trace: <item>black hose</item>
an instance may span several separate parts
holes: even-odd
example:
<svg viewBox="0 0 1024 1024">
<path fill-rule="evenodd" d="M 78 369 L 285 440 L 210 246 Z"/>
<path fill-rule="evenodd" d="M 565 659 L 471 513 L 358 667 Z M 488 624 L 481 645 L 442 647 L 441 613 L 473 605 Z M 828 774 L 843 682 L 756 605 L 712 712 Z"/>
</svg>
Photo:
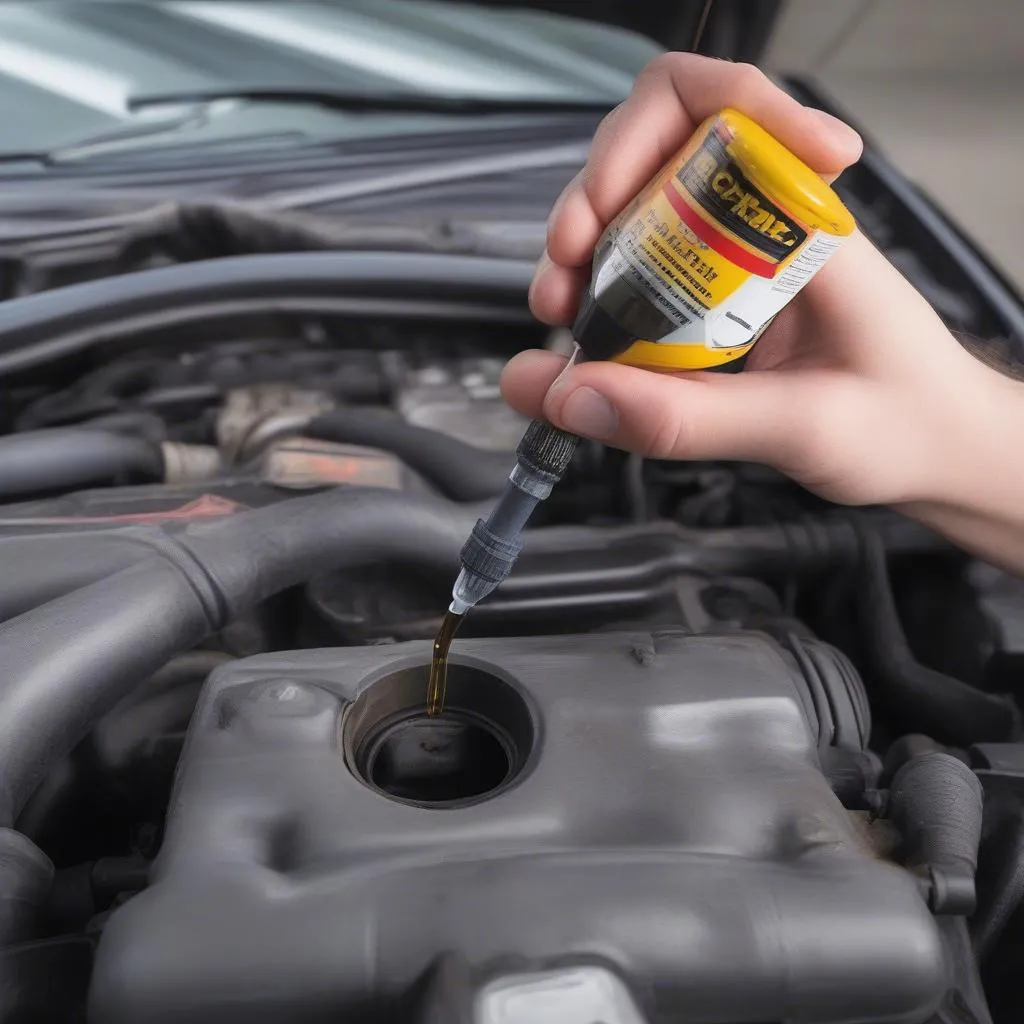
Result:
<svg viewBox="0 0 1024 1024">
<path fill-rule="evenodd" d="M 0 646 L 5 685 L 0 701 L 0 823 L 12 824 L 31 794 L 60 758 L 66 755 L 137 680 L 146 678 L 186 645 L 191 647 L 207 633 L 207 609 L 181 569 L 169 561 L 152 558 L 62 597 L 0 626 Z"/>
<path fill-rule="evenodd" d="M 408 424 L 394 417 L 365 410 L 340 409 L 315 417 L 301 432 L 306 436 L 317 439 L 368 446 L 391 452 L 440 490 L 446 497 L 459 501 L 481 501 L 501 494 L 515 461 L 514 453 L 487 451 L 440 432 Z"/>
<path fill-rule="evenodd" d="M 984 797 L 981 783 L 970 767 L 949 753 L 929 751 L 912 758 L 897 771 L 890 787 L 889 814 L 902 835 L 902 851 L 905 865 L 919 874 L 927 889 L 929 907 L 934 913 L 966 916 L 974 912 L 976 901 L 975 883 L 979 845 L 981 837 Z"/>
<path fill-rule="evenodd" d="M 856 567 L 861 553 L 857 527 L 878 536 L 886 551 L 895 555 L 944 554 L 951 549 L 948 541 L 897 514 L 875 512 L 804 519 L 800 522 L 715 529 L 689 529 L 667 520 L 618 527 L 566 526 L 527 531 L 525 548 L 514 572 L 486 604 L 481 604 L 474 614 L 524 599 L 531 600 L 548 594 L 600 596 L 612 590 L 620 594 L 646 587 L 650 592 L 679 573 L 694 572 L 709 575 L 745 575 L 779 580 L 808 579 L 823 572 Z"/>
<path fill-rule="evenodd" d="M 41 938 L 45 920 L 43 912 L 47 904 L 55 869 L 47 856 L 27 837 L 10 828 L 0 828 L 0 947 L 18 942 Z M 0 961 L 0 1019 L 10 1020 L 3 1012 L 5 997 L 12 987 L 8 975 L 4 974 L 5 965 Z"/>
<path fill-rule="evenodd" d="M 385 564 L 411 567 L 447 578 L 458 569 L 458 553 L 474 521 L 476 510 L 389 491 L 366 489 L 344 489 L 280 503 L 214 523 L 193 527 L 177 541 L 199 565 L 223 604 L 216 628 L 220 628 L 244 610 L 282 590 L 332 570 L 356 565 Z"/>
<path fill-rule="evenodd" d="M 288 587 L 341 568 L 387 562 L 424 571 L 447 581 L 458 569 L 458 553 L 476 517 L 477 509 L 373 490 L 339 489 L 306 498 L 295 499 L 177 531 L 136 527 L 111 542 L 105 557 L 67 565 L 81 586 L 0 626 L 0 825 L 10 822 L 55 761 L 65 755 L 132 686 L 251 606 Z M 594 583 L 592 570 L 567 581 L 558 579 L 567 541 L 576 544 L 568 563 L 584 560 L 589 549 L 601 556 L 603 583 L 636 581 L 637 558 L 644 553 L 658 572 L 667 551 L 669 571 L 734 569 L 746 560 L 767 571 L 819 568 L 849 553 L 849 527 L 841 522 L 806 524 L 801 530 L 770 528 L 690 532 L 675 527 L 537 531 L 530 543 L 548 569 L 531 580 L 542 594 L 562 585 L 580 583 L 585 589 Z M 36 538 L 21 549 L 33 589 L 54 589 L 70 549 L 61 542 L 51 562 Z M 936 541 L 928 531 L 899 530 L 891 534 L 902 550 L 931 549 Z M 104 561 L 115 574 L 89 579 L 89 573 L 104 572 Z M 31 571 L 32 550 L 40 554 L 36 572 Z M 81 538 L 86 545 L 97 539 L 91 534 Z"/>
<path fill-rule="evenodd" d="M 857 594 L 857 605 L 864 635 L 865 657 L 871 661 L 870 669 L 882 685 L 875 697 L 888 705 L 900 720 L 900 731 L 927 734 L 943 743 L 965 747 L 977 742 L 1008 740 L 1017 733 L 1020 717 L 1011 698 L 978 691 L 960 680 L 921 664 L 913 655 L 899 619 L 890 582 L 885 546 L 876 534 L 860 530 L 863 547 L 861 586 Z"/>
<path fill-rule="evenodd" d="M 63 564 L 71 548 L 60 542 L 51 561 L 36 536 L 20 547 L 31 590 L 52 592 L 66 567 L 81 586 L 0 626 L 0 825 L 10 822 L 55 761 L 66 754 L 133 685 L 252 606 L 283 589 L 337 569 L 386 562 L 424 571 L 447 581 L 457 571 L 459 551 L 479 510 L 392 492 L 342 488 L 177 530 L 137 527 L 115 534 L 104 557 Z M 646 554 L 649 570 L 660 570 L 667 552 L 669 570 L 725 571 L 749 562 L 766 571 L 816 570 L 850 554 L 848 525 L 840 521 L 792 527 L 691 532 L 667 525 L 612 530 L 574 528 L 536 531 L 529 544 L 548 570 L 530 581 L 544 593 L 565 584 L 592 586 L 594 568 L 606 583 L 636 582 L 637 559 Z M 886 532 L 900 550 L 934 550 L 935 536 L 926 531 L 901 527 Z M 567 581 L 558 579 L 567 542 L 575 545 L 566 569 L 593 551 L 603 562 Z M 99 538 L 91 534 L 80 538 L 87 547 Z M 39 565 L 32 571 L 33 551 L 38 553 Z"/>
<path fill-rule="evenodd" d="M 533 609 L 542 616 L 561 602 L 580 610 L 586 601 L 610 603 L 621 609 L 632 602 L 640 607 L 669 587 L 680 573 L 691 572 L 776 578 L 809 578 L 820 572 L 854 565 L 859 550 L 853 530 L 845 519 L 818 519 L 797 524 L 693 530 L 665 521 L 616 527 L 554 527 L 527 531 L 526 547 L 514 573 L 488 603 L 481 604 L 474 614 L 483 619 Z M 0 623 L 135 563 L 173 543 L 169 538 L 184 529 L 181 523 L 118 525 L 86 522 L 76 533 L 72 521 L 57 518 L 60 528 L 0 535 Z M 891 515 L 865 517 L 884 539 L 886 550 L 899 554 L 942 553 L 950 546 L 937 535 L 903 518 Z M 47 527 L 45 506 L 33 504 L 31 517 L 0 523 L 8 531 Z M 457 507 L 469 527 L 489 508 Z"/>
<path fill-rule="evenodd" d="M 328 493 L 284 502 L 189 531 L 166 542 L 164 551 L 0 625 L 0 669 L 5 683 L 0 695 L 0 825 L 11 823 L 56 760 L 67 754 L 138 680 L 147 678 L 175 655 L 190 648 L 245 609 L 286 588 L 331 569 L 389 561 L 455 577 L 460 549 L 472 520 L 449 506 L 391 492 L 339 489 Z"/>
<path fill-rule="evenodd" d="M 972 923 L 972 934 L 979 962 L 990 956 L 1010 921 L 1024 901 L 1024 808 L 1017 800 L 1009 800 L 998 808 L 997 819 L 991 829 L 982 848 L 982 873 L 978 876 L 984 884 L 979 890 L 979 905 Z"/>
<path fill-rule="evenodd" d="M 230 257 L 158 268 L 64 287 L 0 303 L 0 378 L 82 352 L 94 346 L 154 328 L 165 328 L 195 321 L 252 313 L 387 314 L 392 317 L 438 318 L 469 314 L 484 319 L 527 318 L 526 295 L 532 273 L 531 262 L 427 253 L 311 252 Z"/>
<path fill-rule="evenodd" d="M 123 479 L 162 480 L 164 467 L 159 445 L 145 439 L 103 430 L 84 428 L 55 428 L 0 437 L 0 500 L 48 491 L 64 491 L 88 485 Z"/>
<path fill-rule="evenodd" d="M 979 974 L 975 952 L 967 924 L 961 916 L 943 916 L 935 920 L 945 950 L 948 975 L 948 987 L 941 1004 L 934 1016 L 928 1019 L 928 1024 L 993 1024 L 993 1018 Z M 1012 1014 L 1002 1020 L 1016 1019 L 1016 1014 Z"/>
<path fill-rule="evenodd" d="M 87 585 L 141 560 L 152 553 L 151 539 L 158 535 L 154 528 L 136 527 L 132 529 L 113 529 L 106 531 L 17 534 L 0 538 L 0 622 L 5 622 L 71 591 Z"/>
<path fill-rule="evenodd" d="M 175 657 L 148 679 L 139 681 L 121 701 L 97 722 L 90 734 L 85 753 L 80 746 L 67 757 L 57 762 L 33 793 L 18 816 L 15 828 L 42 848 L 47 850 L 71 821 L 83 821 L 82 808 L 104 806 L 109 795 L 103 786 L 97 794 L 96 773 L 111 781 L 113 794 L 120 794 L 119 782 L 141 766 L 141 777 L 134 782 L 131 800 L 152 799 L 161 806 L 166 802 L 172 764 L 167 762 L 168 740 L 175 732 L 184 732 L 192 716 L 204 682 L 214 669 L 234 659 L 223 652 L 198 648 Z M 79 770 L 83 756 L 91 768 L 87 773 Z"/>
</svg>

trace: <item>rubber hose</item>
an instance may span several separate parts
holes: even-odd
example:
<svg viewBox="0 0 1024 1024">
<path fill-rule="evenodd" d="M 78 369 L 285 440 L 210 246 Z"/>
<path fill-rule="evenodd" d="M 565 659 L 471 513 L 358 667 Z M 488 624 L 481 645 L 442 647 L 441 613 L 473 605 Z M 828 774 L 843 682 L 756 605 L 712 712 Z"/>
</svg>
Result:
<svg viewBox="0 0 1024 1024">
<path fill-rule="evenodd" d="M 4 622 L 63 595 L 137 562 L 151 554 L 151 544 L 145 543 L 141 529 L 137 527 L 130 531 L 59 532 L 13 535 L 0 538 L 0 622 Z"/>
<path fill-rule="evenodd" d="M 477 510 L 392 492 L 344 488 L 279 503 L 171 534 L 158 529 L 125 531 L 124 541 L 140 561 L 0 625 L 0 670 L 6 683 L 0 695 L 0 825 L 9 824 L 56 760 L 66 755 L 135 684 L 245 610 L 283 589 L 337 569 L 388 561 L 454 579 L 460 549 L 475 519 Z M 746 531 L 719 531 L 696 551 L 684 543 L 682 561 L 691 564 L 733 559 L 730 548 Z M 604 547 L 608 540 L 605 530 L 571 531 L 577 542 Z M 785 554 L 786 544 L 758 529 L 753 534 L 768 543 L 772 565 Z M 674 547 L 691 534 L 670 533 Z"/>
<path fill-rule="evenodd" d="M 54 867 L 47 856 L 27 837 L 10 828 L 0 828 L 0 946 L 17 942 L 42 938 L 46 922 L 44 912 L 46 908 L 54 875 Z M 4 991 L 9 983 L 7 977 L 0 977 L 0 991 Z M 4 973 L 0 963 L 0 976 Z"/>
<path fill-rule="evenodd" d="M 390 310 L 392 316 L 402 315 L 405 302 L 407 315 L 451 315 L 458 303 L 471 303 L 476 317 L 526 315 L 526 296 L 532 273 L 531 262 L 428 253 L 366 252 L 314 252 L 239 256 L 157 268 L 63 287 L 0 303 L 0 377 L 27 370 L 154 327 L 163 328 L 217 316 L 274 311 L 345 313 Z"/>
<path fill-rule="evenodd" d="M 246 609 L 283 590 L 328 572 L 355 565 L 386 564 L 415 567 L 446 578 L 458 570 L 458 553 L 474 521 L 475 509 L 463 509 L 446 502 L 369 489 L 341 489 L 276 504 L 220 521 L 192 527 L 176 541 L 201 567 L 223 602 L 218 629 Z"/>
<path fill-rule="evenodd" d="M 163 461 L 159 446 L 145 439 L 102 430 L 83 428 L 55 428 L 0 437 L 0 500 L 41 492 L 58 491 L 129 477 L 157 480 L 163 477 Z"/>
<path fill-rule="evenodd" d="M 908 734 L 898 738 L 891 743 L 885 753 L 882 769 L 879 778 L 879 785 L 887 789 L 891 786 L 892 779 L 903 766 L 916 757 L 932 752 L 953 753 L 953 751 L 936 742 L 932 737 L 921 734 Z"/>
<path fill-rule="evenodd" d="M 681 572 L 795 577 L 849 565 L 858 550 L 847 543 L 849 530 L 845 523 L 823 520 L 799 525 L 690 530 L 666 521 L 619 527 L 550 527 L 528 531 L 526 547 L 516 570 L 481 613 L 509 608 L 522 601 L 545 600 L 545 594 L 579 601 L 579 594 L 657 587 Z M 0 529 L 32 530 L 39 519 L 44 526 L 35 533 L 0 533 L 0 622 L 131 565 L 169 544 L 168 535 L 182 530 L 183 523 L 121 525 L 85 520 L 77 532 L 71 524 L 46 532 L 47 503 L 32 503 L 30 517 L 23 511 L 6 523 L 0 508 Z M 900 554 L 944 551 L 948 545 L 932 533 L 897 517 L 871 517 L 871 521 L 884 533 L 886 548 Z M 457 509 L 471 527 L 476 518 L 489 512 L 488 504 L 475 509 L 467 505 Z"/>
<path fill-rule="evenodd" d="M 1018 731 L 1018 712 L 1011 699 L 977 690 L 958 679 L 921 664 L 914 657 L 899 619 L 890 582 L 885 548 L 877 535 L 861 530 L 863 549 L 863 583 L 857 595 L 858 611 L 864 633 L 864 647 L 874 673 L 884 685 L 884 693 L 879 694 L 901 718 L 901 731 L 927 734 L 948 745 L 965 747 L 977 742 L 1008 740 Z"/>
<path fill-rule="evenodd" d="M 651 588 L 681 573 L 695 572 L 707 575 L 744 575 L 777 579 L 808 578 L 827 570 L 855 567 L 862 548 L 850 519 L 863 523 L 863 529 L 879 533 L 887 551 L 897 554 L 948 553 L 950 542 L 896 514 L 870 512 L 853 516 L 809 518 L 797 523 L 714 529 L 689 529 L 667 520 L 618 527 L 558 526 L 528 531 L 525 548 L 514 573 L 479 611 L 508 607 L 519 601 L 533 601 L 545 595 L 589 594 L 598 598 L 601 591 Z"/>
<path fill-rule="evenodd" d="M 447 497 L 461 502 L 480 501 L 495 497 L 501 493 L 515 463 L 514 453 L 486 451 L 440 432 L 408 424 L 396 418 L 359 410 L 339 409 L 314 418 L 302 431 L 303 435 L 317 439 L 368 446 L 391 452 L 432 484 Z"/>
<path fill-rule="evenodd" d="M 159 740 L 175 730 L 184 730 L 189 722 L 206 678 L 218 666 L 232 660 L 231 656 L 218 651 L 195 649 L 174 658 L 149 678 L 138 682 L 122 701 L 99 720 L 89 736 L 89 761 L 94 770 L 109 774 L 115 774 L 149 762 L 149 767 L 143 767 L 143 785 L 149 793 L 160 772 L 154 765 L 162 755 Z M 90 800 L 89 789 L 96 775 L 76 770 L 77 750 L 60 760 L 33 792 L 15 821 L 17 830 L 45 849 L 64 824 L 72 807 Z"/>
<path fill-rule="evenodd" d="M 0 669 L 5 683 L 0 695 L 0 825 L 11 824 L 53 764 L 70 751 L 134 685 L 253 605 L 282 590 L 320 574 L 345 567 L 389 561 L 454 578 L 460 548 L 472 523 L 451 506 L 388 491 L 342 489 L 284 502 L 201 527 L 167 540 L 164 551 L 0 625 Z"/>
<path fill-rule="evenodd" d="M 975 880 L 982 825 L 984 795 L 980 781 L 970 767 L 951 755 L 939 752 L 928 752 L 912 758 L 895 774 L 890 791 L 889 815 L 903 836 L 904 861 L 907 867 L 919 870 L 928 882 L 930 908 L 936 913 L 968 915 L 975 911 Z"/>
<path fill-rule="evenodd" d="M 978 970 L 976 955 L 966 921 L 961 917 L 944 916 L 937 919 L 936 924 L 944 946 L 948 968 L 948 987 L 941 1005 L 933 1017 L 928 1018 L 928 1024 L 993 1024 L 993 1019 Z"/>
<path fill-rule="evenodd" d="M 989 956 L 1024 899 L 1024 808 L 1015 803 L 993 829 L 983 848 L 982 879 L 989 884 L 980 894 L 978 911 L 972 923 L 973 938 L 978 959 L 983 960 Z"/>
</svg>

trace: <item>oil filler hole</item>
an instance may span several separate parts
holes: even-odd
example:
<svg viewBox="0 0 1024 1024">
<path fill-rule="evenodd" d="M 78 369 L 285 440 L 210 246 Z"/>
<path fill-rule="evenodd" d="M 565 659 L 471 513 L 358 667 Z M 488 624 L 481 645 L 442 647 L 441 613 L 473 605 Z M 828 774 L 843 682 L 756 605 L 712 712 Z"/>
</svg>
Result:
<svg viewBox="0 0 1024 1024">
<path fill-rule="evenodd" d="M 343 730 L 343 742 L 349 766 L 364 783 L 394 800 L 421 806 L 448 807 L 474 802 L 500 791 L 519 774 L 535 741 L 532 717 L 523 698 L 509 683 L 478 667 L 452 663 L 449 667 L 447 699 L 443 715 L 427 717 L 425 701 L 429 665 L 406 668 L 375 681 L 349 708 Z"/>
</svg>

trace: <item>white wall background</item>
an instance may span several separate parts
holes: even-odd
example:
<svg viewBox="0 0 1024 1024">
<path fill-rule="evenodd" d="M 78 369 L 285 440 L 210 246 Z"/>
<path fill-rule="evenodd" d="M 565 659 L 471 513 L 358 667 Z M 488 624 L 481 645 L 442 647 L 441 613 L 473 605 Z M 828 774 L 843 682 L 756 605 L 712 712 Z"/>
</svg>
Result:
<svg viewBox="0 0 1024 1024">
<path fill-rule="evenodd" d="M 875 139 L 906 174 L 921 184 L 1024 289 L 1024 0 L 789 0 L 767 55 L 768 67 L 812 74 Z"/>
</svg>

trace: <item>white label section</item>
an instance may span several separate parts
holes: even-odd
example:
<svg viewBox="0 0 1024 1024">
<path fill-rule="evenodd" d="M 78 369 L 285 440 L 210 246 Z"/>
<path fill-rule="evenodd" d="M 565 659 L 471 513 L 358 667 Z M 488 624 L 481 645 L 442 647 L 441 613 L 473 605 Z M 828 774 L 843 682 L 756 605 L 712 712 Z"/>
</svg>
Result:
<svg viewBox="0 0 1024 1024">
<path fill-rule="evenodd" d="M 693 306 L 649 267 L 642 252 L 636 250 L 632 239 L 626 232 L 620 233 L 610 255 L 599 272 L 597 284 L 600 291 L 606 277 L 621 276 L 631 281 L 676 327 L 657 341 L 661 344 L 696 344 L 712 349 L 730 349 L 744 346 L 754 340 L 762 329 L 818 271 L 845 239 L 819 230 L 811 235 L 802 249 L 775 279 L 752 275 L 720 303 L 708 310 Z"/>
<path fill-rule="evenodd" d="M 774 289 L 790 296 L 795 295 L 821 268 L 841 244 L 844 238 L 818 231 L 814 233 L 801 250 L 774 281 Z"/>
<path fill-rule="evenodd" d="M 816 273 L 843 241 L 841 237 L 817 231 L 807 242 L 804 249 L 794 257 L 793 262 L 774 279 L 752 275 L 721 303 L 709 311 L 701 325 L 701 338 L 694 339 L 692 332 L 682 328 L 660 340 L 664 343 L 691 343 L 697 339 L 710 349 L 730 349 L 746 345 L 754 340 L 762 329 Z"/>
</svg>

